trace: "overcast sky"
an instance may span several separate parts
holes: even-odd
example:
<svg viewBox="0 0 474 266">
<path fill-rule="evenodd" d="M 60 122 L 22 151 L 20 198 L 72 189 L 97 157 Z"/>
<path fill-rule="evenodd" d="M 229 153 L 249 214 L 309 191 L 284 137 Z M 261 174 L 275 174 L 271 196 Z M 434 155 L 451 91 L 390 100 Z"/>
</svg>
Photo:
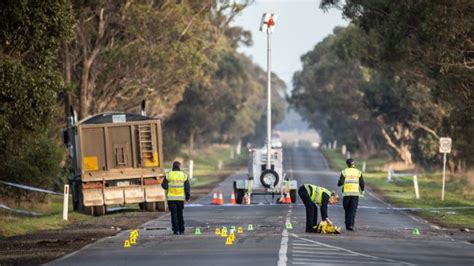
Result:
<svg viewBox="0 0 474 266">
<path fill-rule="evenodd" d="M 335 26 L 345 26 L 349 23 L 343 19 L 340 11 L 332 9 L 328 12 L 323 12 L 319 7 L 320 0 L 255 0 L 255 3 L 245 9 L 240 16 L 236 18 L 234 25 L 238 25 L 252 32 L 254 46 L 240 48 L 241 51 L 248 55 L 266 71 L 266 34 L 258 30 L 262 14 L 265 13 L 275 13 L 279 16 L 276 24 L 276 28 L 272 36 L 272 71 L 274 72 L 287 83 L 289 92 L 291 89 L 291 80 L 294 72 L 301 69 L 300 56 L 313 49 L 314 45 L 332 32 Z"/>
</svg>

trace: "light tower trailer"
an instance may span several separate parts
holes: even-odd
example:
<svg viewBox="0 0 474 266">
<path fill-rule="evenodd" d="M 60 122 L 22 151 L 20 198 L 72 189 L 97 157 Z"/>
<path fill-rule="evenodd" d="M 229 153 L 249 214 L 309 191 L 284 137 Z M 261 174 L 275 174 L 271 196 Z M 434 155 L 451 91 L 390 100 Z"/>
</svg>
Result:
<svg viewBox="0 0 474 266">
<path fill-rule="evenodd" d="M 250 149 L 248 169 L 248 180 L 238 180 L 234 181 L 234 192 L 236 196 L 236 200 L 238 204 L 242 204 L 244 196 L 247 195 L 252 202 L 253 195 L 271 195 L 273 200 L 277 194 L 281 198 L 285 196 L 286 193 L 289 193 L 292 203 L 296 202 L 297 181 L 292 179 L 286 174 L 283 163 L 283 151 L 281 147 L 273 147 L 271 150 L 271 168 L 266 170 L 267 156 L 267 150 L 266 147 L 258 149 Z"/>
<path fill-rule="evenodd" d="M 146 116 L 143 111 L 139 114 L 116 112 L 100 113 L 78 121 L 74 110 L 68 119 L 68 126 L 64 131 L 64 142 L 68 148 L 71 161 L 71 171 L 70 184 L 73 201 L 73 210 L 83 211 L 91 215 L 104 215 L 107 211 L 107 206 L 137 203 L 141 208 L 150 211 L 166 211 L 166 196 L 161 184 L 165 176 L 165 170 L 163 164 L 162 133 L 160 120 Z"/>
</svg>

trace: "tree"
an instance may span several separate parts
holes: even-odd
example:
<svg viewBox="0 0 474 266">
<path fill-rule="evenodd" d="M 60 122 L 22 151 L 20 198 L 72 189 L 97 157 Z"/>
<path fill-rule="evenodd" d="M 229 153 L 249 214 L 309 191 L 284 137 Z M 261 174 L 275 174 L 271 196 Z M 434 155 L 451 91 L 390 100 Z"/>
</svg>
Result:
<svg viewBox="0 0 474 266">
<path fill-rule="evenodd" d="M 150 115 L 168 116 L 173 112 L 175 104 L 179 101 L 187 84 L 204 76 L 208 67 L 212 68 L 212 63 L 207 60 L 204 51 L 210 47 L 212 40 L 206 38 L 211 27 L 208 15 L 213 5 L 212 1 L 189 2 L 185 1 L 160 1 L 156 2 L 140 1 L 104 1 L 94 2 L 74 1 L 74 7 L 77 22 L 76 38 L 63 48 L 63 66 L 66 79 L 71 76 L 72 95 L 80 110 L 80 118 L 90 114 L 110 110 L 130 111 L 136 108 L 143 99 L 148 100 L 147 111 Z"/>
<path fill-rule="evenodd" d="M 323 139 L 330 141 L 335 139 L 345 144 L 351 150 L 358 149 L 365 153 L 373 153 L 380 139 L 380 133 L 375 130 L 376 126 L 372 119 L 371 115 L 365 104 L 365 93 L 359 88 L 359 84 L 368 78 L 366 71 L 360 64 L 357 59 L 347 58 L 347 53 L 353 48 L 355 39 L 347 38 L 354 30 L 353 26 L 348 28 L 336 28 L 332 34 L 316 45 L 314 49 L 301 57 L 303 64 L 303 70 L 295 73 L 293 78 L 294 88 L 292 94 L 291 102 L 309 123 L 319 131 Z"/>
<path fill-rule="evenodd" d="M 366 41 L 365 49 L 355 56 L 360 59 L 363 65 L 394 79 L 398 78 L 409 87 L 426 87 L 429 96 L 422 98 L 432 100 L 431 106 L 436 108 L 435 113 L 440 114 L 436 119 L 428 119 L 427 124 L 420 121 L 409 121 L 416 129 L 425 131 L 430 137 L 448 134 L 454 139 L 455 156 L 459 159 L 463 158 L 472 163 L 473 147 L 470 140 L 473 129 L 472 122 L 473 96 L 472 92 L 474 59 L 473 55 L 474 45 L 472 37 L 474 2 L 467 0 L 462 0 L 446 2 L 432 1 L 407 1 L 395 2 L 386 0 L 382 1 L 352 1 L 324 0 L 321 4 L 324 9 L 335 5 L 343 10 L 343 14 L 348 18 L 360 29 L 361 35 Z M 422 142 L 427 138 L 421 138 Z"/>
<path fill-rule="evenodd" d="M 7 1 L 1 3 L 0 10 L 0 156 L 1 179 L 44 186 L 50 186 L 52 178 L 56 177 L 59 171 L 59 164 L 61 157 L 56 142 L 48 138 L 48 132 L 55 110 L 57 94 L 65 88 L 62 79 L 56 67 L 57 54 L 61 43 L 70 37 L 73 23 L 71 6 L 66 2 L 62 1 L 37 2 L 31 1 Z"/>
</svg>

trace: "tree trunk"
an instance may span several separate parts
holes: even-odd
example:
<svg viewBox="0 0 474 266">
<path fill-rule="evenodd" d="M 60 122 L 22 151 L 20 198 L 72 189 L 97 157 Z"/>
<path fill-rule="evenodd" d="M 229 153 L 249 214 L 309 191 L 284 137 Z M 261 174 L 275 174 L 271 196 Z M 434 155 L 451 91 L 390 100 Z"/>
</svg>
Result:
<svg viewBox="0 0 474 266">
<path fill-rule="evenodd" d="M 381 127 L 381 132 L 386 141 L 387 145 L 393 149 L 397 154 L 404 162 L 406 166 L 410 166 L 413 165 L 411 150 L 411 146 L 399 137 L 395 136 L 398 140 L 398 144 L 395 144 L 391 137 L 383 127 Z M 395 133 L 399 134 L 399 132 L 395 132 Z"/>
<path fill-rule="evenodd" d="M 82 119 L 85 118 L 88 114 L 89 105 L 88 98 L 89 77 L 91 62 L 90 60 L 85 60 L 83 66 L 82 74 L 81 79 L 80 96 L 80 115 L 79 113 L 80 118 L 78 119 Z"/>
<path fill-rule="evenodd" d="M 72 70 L 71 57 L 69 49 L 69 45 L 65 42 L 63 45 L 64 56 L 63 60 L 64 72 L 64 78 L 65 84 L 68 89 L 70 89 L 72 78 Z M 67 121 L 68 116 L 70 115 L 69 112 L 71 104 L 70 101 L 70 94 L 68 90 L 66 89 L 63 94 L 64 100 L 64 113 Z"/>
</svg>

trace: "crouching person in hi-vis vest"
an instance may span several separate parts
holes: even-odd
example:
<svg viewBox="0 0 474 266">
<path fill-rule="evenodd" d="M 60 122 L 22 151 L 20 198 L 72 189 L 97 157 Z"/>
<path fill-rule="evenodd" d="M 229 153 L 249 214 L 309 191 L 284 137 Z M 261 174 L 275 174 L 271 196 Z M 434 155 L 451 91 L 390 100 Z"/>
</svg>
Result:
<svg viewBox="0 0 474 266">
<path fill-rule="evenodd" d="M 190 184 L 188 179 L 185 173 L 180 169 L 181 163 L 177 161 L 173 162 L 172 170 L 167 175 L 162 185 L 163 189 L 167 190 L 167 198 L 168 206 L 171 216 L 173 234 L 177 235 L 180 234 L 184 234 L 185 228 L 184 220 L 183 216 L 184 204 L 184 200 L 189 201 L 190 197 Z"/>
<path fill-rule="evenodd" d="M 328 204 L 334 205 L 339 201 L 339 197 L 334 191 L 332 192 L 325 188 L 314 185 L 309 184 L 305 184 L 299 188 L 298 193 L 301 199 L 305 206 L 306 210 L 306 232 L 311 233 L 316 232 L 314 228 L 317 224 L 317 205 L 319 205 L 321 214 L 321 220 L 332 224 L 328 217 L 327 208 Z"/>
<path fill-rule="evenodd" d="M 353 232 L 354 228 L 355 218 L 359 200 L 359 195 L 364 194 L 365 185 L 363 177 L 362 172 L 355 167 L 355 161 L 349 158 L 346 162 L 347 167 L 342 171 L 337 185 L 342 186 L 343 198 L 343 205 L 345 212 L 345 221 L 346 229 Z"/>
</svg>

